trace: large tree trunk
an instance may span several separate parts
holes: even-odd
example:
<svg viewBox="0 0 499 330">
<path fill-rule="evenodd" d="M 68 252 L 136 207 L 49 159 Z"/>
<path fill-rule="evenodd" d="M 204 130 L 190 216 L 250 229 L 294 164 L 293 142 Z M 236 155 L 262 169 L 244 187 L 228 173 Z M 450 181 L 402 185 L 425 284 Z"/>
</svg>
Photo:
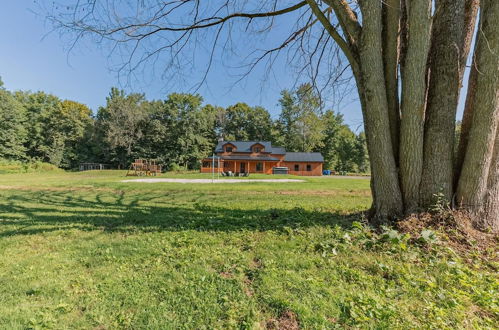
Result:
<svg viewBox="0 0 499 330">
<path fill-rule="evenodd" d="M 459 79 L 460 87 L 462 87 L 462 82 L 472 42 L 474 35 L 477 16 L 480 5 L 480 0 L 465 0 L 464 7 L 464 23 L 462 27 L 462 37 L 460 45 L 460 52 L 461 56 L 459 60 Z"/>
<path fill-rule="evenodd" d="M 419 204 L 419 191 L 423 162 L 423 143 L 426 97 L 426 74 L 427 58 L 430 45 L 432 0 L 411 0 L 409 4 L 408 21 L 408 28 L 411 33 L 408 40 L 408 46 L 404 66 L 405 73 L 402 83 L 402 108 L 400 154 L 400 178 L 406 213 L 415 211 Z"/>
<path fill-rule="evenodd" d="M 404 65 L 407 52 L 408 42 L 407 37 L 408 39 L 408 9 L 407 7 L 409 0 L 401 0 L 400 10 L 401 12 L 400 23 L 399 46 L 399 72 L 401 81 L 404 81 L 405 72 Z"/>
<path fill-rule="evenodd" d="M 385 84 L 382 45 L 382 13 L 381 2 L 368 0 L 360 1 L 363 18 L 363 27 L 359 43 L 360 77 L 358 84 L 359 94 L 363 101 L 363 108 L 364 122 L 372 171 L 375 218 L 382 221 L 399 216 L 403 210 L 403 206 L 396 165 L 392 146 Z"/>
<path fill-rule="evenodd" d="M 428 206 L 434 203 L 436 195 L 443 194 L 443 198 L 450 202 L 453 195 L 453 151 L 455 128 L 455 121 L 460 85 L 460 62 L 462 54 L 465 0 L 438 0 L 436 9 L 432 34 L 432 46 L 430 54 L 430 78 L 427 105 L 427 115 L 425 127 L 424 146 L 424 159 L 420 195 L 422 206 Z"/>
<path fill-rule="evenodd" d="M 454 186 L 457 186 L 458 181 L 463 162 L 468 140 L 469 130 L 471 126 L 472 111 L 474 107 L 473 101 L 475 96 L 473 92 L 475 89 L 477 74 L 475 63 L 475 57 L 473 54 L 472 64 L 468 80 L 467 94 L 461 126 L 458 149 L 454 151 L 455 155 L 454 174 Z M 463 55 L 460 62 L 461 66 L 461 74 L 463 75 L 471 46 L 471 42 L 473 38 L 479 5 L 479 0 L 467 0 L 465 7 L 465 21 L 464 44 Z M 475 49 L 474 54 L 476 50 L 477 43 L 475 43 Z"/>
<path fill-rule="evenodd" d="M 481 211 L 481 214 L 474 220 L 478 228 L 489 229 L 495 232 L 499 232 L 499 127 L 496 133 L 495 146 L 491 166 L 489 173 L 488 188 L 484 198 L 484 206 Z"/>
<path fill-rule="evenodd" d="M 465 5 L 464 19 L 463 42 L 461 54 L 460 65 L 460 83 L 462 83 L 462 80 L 469 54 L 475 29 L 476 22 L 480 1 L 478 0 L 466 0 Z"/>
<path fill-rule="evenodd" d="M 460 138 L 458 148 L 456 152 L 455 163 L 454 183 L 457 186 L 468 144 L 469 132 L 471 128 L 473 115 L 474 105 L 476 94 L 476 86 L 478 75 L 476 64 L 476 59 L 473 55 L 473 59 L 468 80 L 468 86 L 466 99 L 461 126 Z M 475 50 L 477 45 L 475 42 Z"/>
<path fill-rule="evenodd" d="M 457 189 L 457 200 L 458 204 L 481 218 L 488 218 L 484 211 L 486 198 L 489 188 L 494 188 L 495 176 L 495 165 L 492 159 L 499 121 L 499 35 L 497 31 L 497 23 L 499 19 L 499 2 L 495 0 L 482 0 L 482 9 L 481 20 L 477 36 L 474 66 L 476 70 L 476 79 L 469 92 L 474 99 L 471 115 L 471 123 L 468 134 L 465 154 Z M 477 222 L 482 222 L 482 219 L 476 219 Z"/>
<path fill-rule="evenodd" d="M 386 90 L 388 110 L 388 114 L 393 151 L 395 158 L 397 164 L 398 162 L 399 148 L 400 122 L 398 78 L 399 48 L 400 7 L 401 0 L 387 0 L 383 2 L 383 49 L 384 73 L 386 84 Z"/>
</svg>

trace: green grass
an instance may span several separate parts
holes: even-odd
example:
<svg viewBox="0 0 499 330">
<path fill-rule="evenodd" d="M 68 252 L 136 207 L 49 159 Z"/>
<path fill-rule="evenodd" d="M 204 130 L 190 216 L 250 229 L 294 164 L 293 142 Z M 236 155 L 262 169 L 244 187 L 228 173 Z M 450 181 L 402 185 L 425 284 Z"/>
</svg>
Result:
<svg viewBox="0 0 499 330">
<path fill-rule="evenodd" d="M 295 313 L 301 328 L 494 328 L 498 321 L 498 275 L 477 260 L 465 262 L 444 243 L 423 247 L 408 243 L 404 239 L 387 241 L 362 224 L 360 213 L 370 205 L 369 180 L 345 178 L 304 178 L 304 183 L 245 183 L 237 184 L 121 183 L 125 172 L 117 171 L 76 173 L 0 174 L 0 327 L 8 329 L 45 328 L 120 328 L 147 329 L 259 328 L 288 311 Z M 165 177 L 208 178 L 209 174 L 166 174 Z"/>
</svg>

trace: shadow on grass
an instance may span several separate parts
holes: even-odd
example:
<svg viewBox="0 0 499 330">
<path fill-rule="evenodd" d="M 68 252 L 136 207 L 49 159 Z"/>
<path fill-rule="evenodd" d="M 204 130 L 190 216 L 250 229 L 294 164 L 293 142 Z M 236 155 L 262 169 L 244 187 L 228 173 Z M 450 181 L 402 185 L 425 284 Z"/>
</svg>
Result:
<svg viewBox="0 0 499 330">
<path fill-rule="evenodd" d="M 80 196 L 74 196 L 65 191 L 41 191 L 36 192 L 23 192 L 3 198 L 0 202 L 0 237 L 36 234 L 67 229 L 92 230 L 101 230 L 109 232 L 121 232 L 180 231 L 187 230 L 224 232 L 245 230 L 256 231 L 284 231 L 292 228 L 318 226 L 340 226 L 349 229 L 353 221 L 361 219 L 361 213 L 343 214 L 318 210 L 309 211 L 302 208 L 286 209 L 281 208 L 265 209 L 246 209 L 230 208 L 226 206 L 214 206 L 198 201 L 205 195 L 201 193 L 190 193 L 186 199 L 176 200 L 173 194 L 169 197 L 168 193 L 152 194 L 131 198 L 123 193 L 114 194 L 102 193 Z"/>
</svg>

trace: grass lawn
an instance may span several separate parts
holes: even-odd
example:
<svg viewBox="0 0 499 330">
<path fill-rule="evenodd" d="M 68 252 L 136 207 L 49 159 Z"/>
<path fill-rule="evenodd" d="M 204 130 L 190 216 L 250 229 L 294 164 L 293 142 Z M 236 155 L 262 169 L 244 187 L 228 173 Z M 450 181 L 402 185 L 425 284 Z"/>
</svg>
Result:
<svg viewBox="0 0 499 330">
<path fill-rule="evenodd" d="M 124 171 L 93 171 L 80 173 L 59 172 L 0 175 L 0 328 L 87 328 L 109 329 L 118 328 L 181 328 L 190 329 L 219 328 L 275 328 L 298 325 L 302 328 L 494 328 L 499 323 L 497 265 L 476 258 L 464 260 L 442 241 L 426 246 L 419 246 L 395 235 L 387 239 L 363 225 L 360 213 L 370 206 L 369 180 L 345 178 L 305 178 L 303 183 L 186 184 L 176 183 L 122 183 Z M 163 177 L 210 178 L 205 174 L 168 174 Z M 248 178 L 271 178 L 254 175 Z"/>
</svg>

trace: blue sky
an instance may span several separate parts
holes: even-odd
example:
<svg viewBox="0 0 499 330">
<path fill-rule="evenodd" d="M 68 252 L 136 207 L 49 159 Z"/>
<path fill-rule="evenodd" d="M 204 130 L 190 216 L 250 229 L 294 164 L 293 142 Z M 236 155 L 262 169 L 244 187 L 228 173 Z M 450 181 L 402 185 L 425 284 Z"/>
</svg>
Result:
<svg viewBox="0 0 499 330">
<path fill-rule="evenodd" d="M 94 44 L 88 43 L 80 45 L 69 54 L 66 46 L 57 33 L 47 34 L 50 30 L 50 26 L 32 12 L 36 8 L 33 0 L 3 1 L 0 13 L 0 75 L 6 88 L 10 90 L 42 90 L 56 95 L 61 98 L 74 100 L 86 104 L 95 111 L 100 106 L 105 104 L 105 99 L 113 85 L 127 90 L 145 93 L 148 99 L 164 99 L 170 92 L 189 92 L 202 75 L 204 69 L 194 67 L 186 73 L 182 83 L 172 85 L 170 81 L 163 80 L 160 76 L 148 73 L 138 76 L 131 85 L 124 85 L 118 78 L 116 74 L 108 69 L 117 64 L 116 58 L 108 56 L 109 52 Z M 275 68 L 274 73 L 265 79 L 264 68 L 258 68 L 240 84 L 234 85 L 235 79 L 218 58 L 214 64 L 206 85 L 197 90 L 204 97 L 205 103 L 226 106 L 239 102 L 245 102 L 252 106 L 261 105 L 268 109 L 275 118 L 279 112 L 278 100 L 281 89 L 291 88 L 296 80 L 296 73 L 284 63 L 279 63 Z M 334 109 L 344 114 L 345 121 L 356 131 L 361 130 L 362 118 L 355 92 Z M 458 118 L 462 115 L 461 104 Z"/>
</svg>

